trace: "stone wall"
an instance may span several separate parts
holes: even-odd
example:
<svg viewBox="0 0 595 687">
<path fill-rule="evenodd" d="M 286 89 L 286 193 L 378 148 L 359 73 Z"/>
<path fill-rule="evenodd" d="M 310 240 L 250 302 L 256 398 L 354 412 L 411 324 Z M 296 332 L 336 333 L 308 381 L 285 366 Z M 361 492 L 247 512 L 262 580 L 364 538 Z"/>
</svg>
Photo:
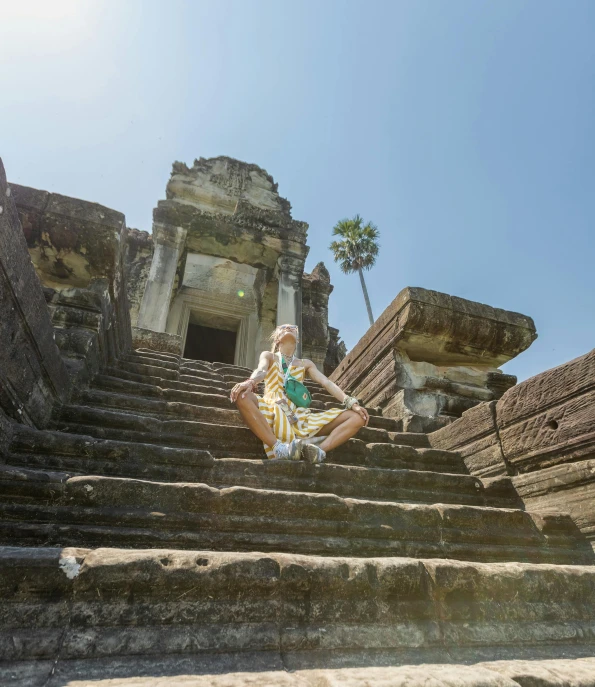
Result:
<svg viewBox="0 0 595 687">
<path fill-rule="evenodd" d="M 529 509 L 543 511 L 565 511 L 570 513 L 581 530 L 595 543 L 595 349 L 590 353 L 524 381 L 508 391 L 496 402 L 481 405 L 466 412 L 453 424 L 429 435 L 433 448 L 461 451 L 469 471 L 478 476 L 510 475 L 517 492 Z"/>
<path fill-rule="evenodd" d="M 11 427 L 9 420 L 39 428 L 48 425 L 55 404 L 67 399 L 70 389 L 69 378 L 54 339 L 54 332 L 40 283 L 30 259 L 25 239 L 13 198 L 12 189 L 8 186 L 3 165 L 0 159 L 0 311 L 2 315 L 0 322 L 0 445 L 1 453 Z"/>
<path fill-rule="evenodd" d="M 444 425 L 479 403 L 499 398 L 517 379 L 513 376 L 504 374 L 497 368 L 526 349 L 537 336 L 533 322 L 530 317 L 413 286 L 402 290 L 333 373 L 333 380 L 369 406 L 382 408 L 383 415 L 403 421 L 403 429 L 411 431 L 430 431 Z"/>
<path fill-rule="evenodd" d="M 82 383 L 111 361 L 118 358 L 121 352 L 129 350 L 131 345 L 130 310 L 126 290 L 126 248 L 128 235 L 123 214 L 97 204 L 11 183 L 11 188 L 31 259 L 42 285 L 54 328 L 54 335 L 70 374 Z"/>
</svg>

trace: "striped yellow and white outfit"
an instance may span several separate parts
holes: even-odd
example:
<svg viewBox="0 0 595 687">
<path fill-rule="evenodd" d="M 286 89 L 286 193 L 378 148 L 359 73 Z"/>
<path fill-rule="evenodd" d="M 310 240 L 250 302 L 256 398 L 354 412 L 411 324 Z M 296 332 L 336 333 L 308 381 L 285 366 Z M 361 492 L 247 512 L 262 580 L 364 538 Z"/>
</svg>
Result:
<svg viewBox="0 0 595 687">
<path fill-rule="evenodd" d="M 314 436 L 323 427 L 340 415 L 345 409 L 337 408 L 315 413 L 309 409 L 296 407 L 294 403 L 287 399 L 289 406 L 298 418 L 297 422 L 291 425 L 282 409 L 275 402 L 284 397 L 284 374 L 282 369 L 281 354 L 277 352 L 275 356 L 275 361 L 270 367 L 265 378 L 265 392 L 263 396 L 257 396 L 259 409 L 266 419 L 276 437 L 281 441 L 287 443 L 296 438 L 305 438 Z M 291 376 L 304 383 L 305 367 L 291 365 L 289 369 Z M 275 457 L 272 447 L 264 444 L 266 454 L 269 459 Z"/>
</svg>

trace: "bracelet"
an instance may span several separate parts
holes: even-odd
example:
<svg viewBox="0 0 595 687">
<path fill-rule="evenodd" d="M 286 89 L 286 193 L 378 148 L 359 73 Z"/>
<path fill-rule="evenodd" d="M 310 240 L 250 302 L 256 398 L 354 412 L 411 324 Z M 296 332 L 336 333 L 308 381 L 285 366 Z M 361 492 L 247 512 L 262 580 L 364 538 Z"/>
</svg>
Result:
<svg viewBox="0 0 595 687">
<path fill-rule="evenodd" d="M 348 411 L 349 410 L 353 407 L 353 405 L 359 404 L 359 403 L 358 399 L 354 397 L 346 396 L 342 403 Z"/>
</svg>

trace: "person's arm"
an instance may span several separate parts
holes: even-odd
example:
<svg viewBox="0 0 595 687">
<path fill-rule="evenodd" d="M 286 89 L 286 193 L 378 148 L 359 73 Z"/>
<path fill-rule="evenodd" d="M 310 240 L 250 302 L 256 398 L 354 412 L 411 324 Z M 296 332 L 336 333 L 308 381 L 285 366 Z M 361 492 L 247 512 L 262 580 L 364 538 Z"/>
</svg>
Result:
<svg viewBox="0 0 595 687">
<path fill-rule="evenodd" d="M 244 397 L 248 391 L 253 391 L 258 385 L 265 378 L 271 362 L 272 357 L 272 353 L 268 351 L 265 351 L 261 353 L 258 366 L 252 373 L 248 379 L 243 382 L 236 384 L 233 388 L 230 395 L 230 401 L 235 402 L 240 394 Z"/>
<path fill-rule="evenodd" d="M 338 387 L 338 386 L 324 375 L 316 366 L 312 361 L 305 359 L 303 361 L 306 372 L 312 380 L 316 382 L 331 395 L 339 401 L 342 402 L 349 396 Z M 367 426 L 369 420 L 369 416 L 366 410 L 357 403 L 351 406 L 351 409 L 358 413 L 365 421 Z"/>
</svg>

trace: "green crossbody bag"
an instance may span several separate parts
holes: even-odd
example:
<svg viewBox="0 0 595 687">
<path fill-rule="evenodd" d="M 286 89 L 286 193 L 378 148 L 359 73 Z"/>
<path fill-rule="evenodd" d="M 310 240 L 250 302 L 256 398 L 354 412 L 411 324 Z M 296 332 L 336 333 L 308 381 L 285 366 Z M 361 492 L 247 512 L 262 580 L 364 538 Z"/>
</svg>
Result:
<svg viewBox="0 0 595 687">
<path fill-rule="evenodd" d="M 288 399 L 298 407 L 308 408 L 310 406 L 312 399 L 310 392 L 306 386 L 290 375 L 287 365 L 282 365 L 283 372 L 285 373 L 284 382 L 284 388 Z"/>
</svg>

